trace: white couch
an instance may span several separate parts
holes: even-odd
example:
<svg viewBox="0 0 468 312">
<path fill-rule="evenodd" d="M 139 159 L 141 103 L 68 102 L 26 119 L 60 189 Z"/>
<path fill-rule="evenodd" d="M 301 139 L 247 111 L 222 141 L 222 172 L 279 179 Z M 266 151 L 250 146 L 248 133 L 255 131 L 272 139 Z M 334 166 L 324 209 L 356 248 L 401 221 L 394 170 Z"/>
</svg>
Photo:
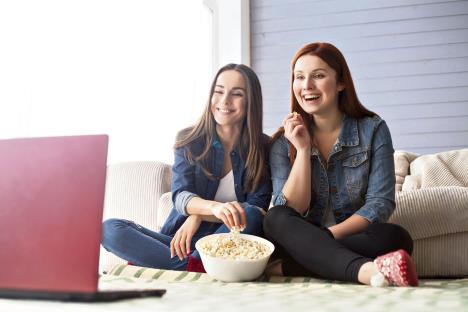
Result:
<svg viewBox="0 0 468 312">
<path fill-rule="evenodd" d="M 126 162 L 109 165 L 107 169 L 106 190 L 105 196 L 103 220 L 110 218 L 121 218 L 131 220 L 147 228 L 159 231 L 167 217 L 172 206 L 170 195 L 171 171 L 170 165 L 155 161 L 143 161 L 139 162 Z M 107 271 L 117 264 L 126 263 L 125 261 L 107 251 L 101 246 L 99 270 L 101 273 Z"/>
<path fill-rule="evenodd" d="M 396 209 L 389 221 L 402 225 L 409 231 L 414 241 L 414 248 L 413 255 L 417 271 L 420 276 L 431 277 L 455 277 L 468 275 L 468 149 L 464 149 L 420 156 L 402 151 L 396 151 L 394 156 L 396 177 Z"/>
<path fill-rule="evenodd" d="M 444 154 L 420 156 L 400 151 L 395 153 L 395 159 L 397 180 L 396 209 L 390 220 L 405 227 L 414 238 L 414 250 L 413 254 L 417 271 L 421 277 L 446 276 L 444 277 L 468 276 L 468 215 L 468 149 Z M 170 165 L 155 161 L 153 162 L 131 162 L 108 165 L 104 216 L 104 220 L 113 217 L 128 219 L 156 231 L 160 229 L 172 208 L 170 193 L 171 169 Z M 101 248 L 100 272 L 106 271 L 118 264 L 126 262 Z M 455 159 L 455 164 L 461 167 L 451 171 L 460 172 L 459 184 L 450 178 L 447 170 L 443 169 L 437 159 Z M 441 182 L 436 179 L 427 185 L 428 181 L 440 175 L 445 177 Z M 427 177 L 428 171 L 434 171 L 432 178 Z M 436 166 L 430 164 L 435 160 Z"/>
</svg>

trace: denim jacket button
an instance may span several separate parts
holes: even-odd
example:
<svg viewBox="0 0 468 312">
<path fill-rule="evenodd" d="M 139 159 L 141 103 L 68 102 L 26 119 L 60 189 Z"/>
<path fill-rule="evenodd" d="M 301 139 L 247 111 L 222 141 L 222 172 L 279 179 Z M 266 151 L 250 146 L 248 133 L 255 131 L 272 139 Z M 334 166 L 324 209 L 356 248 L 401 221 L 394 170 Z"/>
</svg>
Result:
<svg viewBox="0 0 468 312">
<path fill-rule="evenodd" d="M 330 187 L 330 192 L 331 194 L 335 194 L 337 191 L 336 187 Z"/>
</svg>

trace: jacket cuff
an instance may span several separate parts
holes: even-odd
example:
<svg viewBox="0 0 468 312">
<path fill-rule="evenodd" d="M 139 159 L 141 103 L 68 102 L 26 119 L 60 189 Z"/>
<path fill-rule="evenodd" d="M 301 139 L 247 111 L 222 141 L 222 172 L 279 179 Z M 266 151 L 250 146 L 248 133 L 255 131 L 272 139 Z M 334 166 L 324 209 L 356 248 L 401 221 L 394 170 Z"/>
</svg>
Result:
<svg viewBox="0 0 468 312">
<path fill-rule="evenodd" d="M 189 215 L 187 212 L 186 207 L 189 201 L 194 197 L 198 197 L 197 195 L 188 191 L 181 191 L 177 196 L 175 200 L 175 208 L 179 213 L 180 214 L 184 216 L 188 216 Z"/>
<path fill-rule="evenodd" d="M 379 201 L 380 202 L 374 201 L 376 202 L 367 203 L 356 212 L 355 214 L 367 219 L 370 223 L 374 223 L 378 222 L 383 223 L 387 222 L 394 209 L 391 204 L 384 203 Z"/>
<path fill-rule="evenodd" d="M 279 194 L 273 195 L 271 203 L 273 203 L 272 204 L 270 208 L 275 206 L 284 205 L 287 203 L 287 199 L 285 197 L 283 192 L 281 191 Z"/>
<path fill-rule="evenodd" d="M 369 211 L 363 211 L 362 207 L 361 209 L 356 212 L 355 213 L 355 214 L 360 216 L 364 218 L 370 222 L 371 224 L 377 222 L 378 220 L 378 219 L 375 214 Z"/>
</svg>

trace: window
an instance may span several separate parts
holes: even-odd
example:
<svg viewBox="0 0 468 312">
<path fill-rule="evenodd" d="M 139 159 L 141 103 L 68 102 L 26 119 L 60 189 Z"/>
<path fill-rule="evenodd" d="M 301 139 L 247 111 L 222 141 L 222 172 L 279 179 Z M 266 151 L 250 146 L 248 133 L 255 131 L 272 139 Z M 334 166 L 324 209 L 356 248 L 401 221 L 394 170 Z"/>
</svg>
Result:
<svg viewBox="0 0 468 312">
<path fill-rule="evenodd" d="M 172 145 L 177 131 L 195 122 L 205 106 L 213 73 L 212 12 L 202 0 L 152 1 L 135 1 L 87 0 L 77 1 L 43 0 L 0 1 L 0 138 L 91 134 L 106 133 L 110 135 L 109 162 L 140 160 L 157 160 L 173 163 Z"/>
</svg>

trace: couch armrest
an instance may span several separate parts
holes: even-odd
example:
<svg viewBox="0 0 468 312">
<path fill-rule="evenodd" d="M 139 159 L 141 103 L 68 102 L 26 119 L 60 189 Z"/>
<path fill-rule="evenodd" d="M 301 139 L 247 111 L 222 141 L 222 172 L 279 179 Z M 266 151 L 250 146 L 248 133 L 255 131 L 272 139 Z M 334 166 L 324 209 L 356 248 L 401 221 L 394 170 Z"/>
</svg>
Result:
<svg viewBox="0 0 468 312">
<path fill-rule="evenodd" d="M 411 235 L 414 240 L 444 235 L 454 233 L 468 232 L 468 188 L 464 187 L 448 186 L 450 187 L 442 187 L 424 188 L 403 192 L 396 192 L 396 209 L 389 221 L 403 226 Z"/>
<path fill-rule="evenodd" d="M 155 230 L 157 223 L 157 213 L 159 200 L 162 194 L 170 191 L 171 175 L 171 169 L 170 165 L 155 161 L 151 162 L 129 162 L 113 164 L 108 166 L 107 173 L 106 188 L 104 210 L 104 220 L 108 218 L 122 218 L 132 220 L 141 225 Z"/>
<path fill-rule="evenodd" d="M 171 211 L 173 207 L 172 196 L 172 192 L 167 192 L 162 195 L 159 201 L 159 205 L 157 213 L 157 222 L 156 231 L 160 231 Z"/>
<path fill-rule="evenodd" d="M 411 162 L 418 157 L 418 154 L 416 154 L 409 152 L 400 150 L 396 150 L 394 153 L 395 177 L 396 175 L 396 191 L 400 191 L 402 190 L 402 186 L 405 178 L 409 173 L 409 169 L 410 165 Z"/>
</svg>

